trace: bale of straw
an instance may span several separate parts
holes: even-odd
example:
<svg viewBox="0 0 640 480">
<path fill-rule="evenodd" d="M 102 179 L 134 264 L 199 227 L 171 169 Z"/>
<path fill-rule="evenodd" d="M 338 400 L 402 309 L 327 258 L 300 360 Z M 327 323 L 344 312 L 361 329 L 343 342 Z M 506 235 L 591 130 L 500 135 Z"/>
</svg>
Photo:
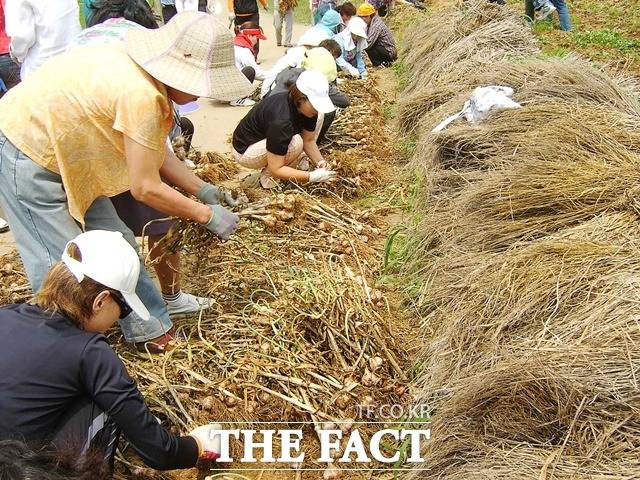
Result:
<svg viewBox="0 0 640 480">
<path fill-rule="evenodd" d="M 521 55 L 532 54 L 538 51 L 536 39 L 531 32 L 510 9 L 505 9 L 487 2 L 474 2 L 469 10 L 463 9 L 459 16 L 448 14 L 442 19 L 431 19 L 425 29 L 416 33 L 411 42 L 411 46 L 403 61 L 410 68 L 404 93 L 408 94 L 418 89 L 437 75 L 450 70 L 463 60 L 474 55 L 490 56 L 496 58 L 512 55 Z M 484 22 L 483 12 L 488 13 L 492 21 Z M 490 15 L 494 10 L 502 13 L 501 15 Z"/>
<path fill-rule="evenodd" d="M 601 216 L 587 223 L 548 238 L 516 246 L 501 254 L 450 253 L 434 260 L 428 266 L 430 274 L 423 283 L 420 307 L 423 314 L 422 331 L 429 332 L 429 341 L 422 355 L 425 360 L 423 384 L 427 392 L 445 391 L 460 378 L 493 368 L 503 355 L 515 347 L 536 349 L 541 345 L 554 348 L 566 345 L 583 345 L 616 349 L 639 334 L 635 303 L 627 301 L 640 293 L 640 224 L 635 213 L 626 212 Z"/>
<path fill-rule="evenodd" d="M 493 368 L 459 380 L 447 400 L 440 405 L 432 426 L 432 439 L 424 453 L 426 460 L 421 467 L 429 470 L 409 475 L 410 479 L 429 478 L 486 478 L 490 479 L 591 478 L 614 479 L 635 478 L 640 472 L 636 451 L 640 446 L 640 434 L 638 389 L 633 371 L 640 365 L 640 357 L 630 341 L 615 348 L 587 348 L 569 345 L 553 349 L 515 352 Z"/>
<path fill-rule="evenodd" d="M 446 117 L 460 111 L 476 87 L 491 85 L 506 85 L 515 89 L 514 99 L 523 105 L 547 102 L 591 103 L 610 106 L 630 115 L 640 116 L 640 105 L 636 83 L 628 78 L 610 75 L 590 62 L 573 55 L 559 58 L 513 57 L 506 59 L 482 55 L 475 55 L 456 64 L 452 69 L 442 72 L 403 98 L 398 107 L 398 117 L 402 129 L 407 132 L 421 129 L 428 133 Z"/>
<path fill-rule="evenodd" d="M 415 167 L 435 162 L 447 168 L 462 169 L 481 169 L 516 164 L 525 164 L 531 157 L 559 163 L 588 161 L 597 158 L 604 162 L 622 164 L 629 162 L 629 154 L 640 153 L 640 116 L 630 115 L 608 107 L 591 104 L 574 104 L 562 102 L 549 102 L 516 109 L 507 109 L 494 112 L 486 119 L 476 124 L 461 121 L 436 134 L 427 134 L 418 142 L 413 161 Z"/>
</svg>

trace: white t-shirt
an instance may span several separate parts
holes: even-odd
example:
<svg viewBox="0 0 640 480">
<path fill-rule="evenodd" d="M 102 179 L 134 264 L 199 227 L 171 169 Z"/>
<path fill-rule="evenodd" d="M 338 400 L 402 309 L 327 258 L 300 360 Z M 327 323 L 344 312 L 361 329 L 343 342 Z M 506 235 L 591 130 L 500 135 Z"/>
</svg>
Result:
<svg viewBox="0 0 640 480">
<path fill-rule="evenodd" d="M 21 64 L 21 77 L 23 80 L 50 58 L 64 52 L 71 41 L 81 30 L 79 19 L 79 9 L 77 0 L 7 0 L 5 10 L 6 33 L 12 38 L 11 45 L 12 54 Z"/>
<path fill-rule="evenodd" d="M 255 58 L 253 54 L 249 48 L 234 45 L 235 64 L 238 69 L 241 70 L 245 67 L 250 66 L 254 68 L 256 76 L 255 75 L 256 80 L 264 80 L 268 73 L 268 72 L 264 70 L 256 63 Z"/>
</svg>

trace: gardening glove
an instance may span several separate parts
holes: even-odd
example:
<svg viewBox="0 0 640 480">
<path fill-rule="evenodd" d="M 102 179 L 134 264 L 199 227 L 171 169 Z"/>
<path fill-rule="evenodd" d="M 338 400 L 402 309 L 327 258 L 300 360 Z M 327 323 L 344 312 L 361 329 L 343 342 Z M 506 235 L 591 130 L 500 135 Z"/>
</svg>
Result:
<svg viewBox="0 0 640 480">
<path fill-rule="evenodd" d="M 216 186 L 208 183 L 205 183 L 198 192 L 196 196 L 203 203 L 210 205 L 223 204 L 223 203 L 232 208 L 237 206 L 237 202 L 233 198 L 231 194 Z"/>
<path fill-rule="evenodd" d="M 337 172 L 329 170 L 325 168 L 319 168 L 309 173 L 309 182 L 314 183 L 323 183 L 330 182 L 337 178 Z"/>
<path fill-rule="evenodd" d="M 196 441 L 199 449 L 199 460 L 215 460 L 220 457 L 221 449 L 221 445 L 220 434 L 215 432 L 223 429 L 222 425 L 218 424 L 209 424 L 198 427 L 189 433 L 189 436 L 193 437 Z"/>
<path fill-rule="evenodd" d="M 351 67 L 348 71 L 351 76 L 355 78 L 359 78 L 360 76 L 360 74 L 357 68 L 353 67 Z"/>
<path fill-rule="evenodd" d="M 361 79 L 366 79 L 368 77 L 368 73 L 369 72 L 365 71 L 360 74 Z"/>
<path fill-rule="evenodd" d="M 326 168 L 328 166 L 328 162 L 326 160 L 322 159 L 317 164 L 317 168 Z"/>
<path fill-rule="evenodd" d="M 229 12 L 228 15 L 228 20 L 231 21 L 235 20 L 235 13 L 233 12 Z"/>
<path fill-rule="evenodd" d="M 212 217 L 206 225 L 205 223 L 206 228 L 217 236 L 222 240 L 228 240 L 238 227 L 239 217 L 222 206 L 218 204 L 213 205 L 208 205 L 212 211 Z"/>
</svg>

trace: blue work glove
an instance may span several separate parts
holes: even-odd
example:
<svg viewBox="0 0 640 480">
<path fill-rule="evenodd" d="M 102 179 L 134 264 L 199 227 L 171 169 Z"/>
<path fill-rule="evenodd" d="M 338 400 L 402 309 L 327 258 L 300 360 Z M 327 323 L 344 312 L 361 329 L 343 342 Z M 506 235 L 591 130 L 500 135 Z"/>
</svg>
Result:
<svg viewBox="0 0 640 480">
<path fill-rule="evenodd" d="M 222 240 L 228 240 L 238 227 L 239 217 L 219 204 L 208 205 L 212 211 L 212 216 L 208 223 L 204 225 L 208 230 L 216 235 Z"/>
<path fill-rule="evenodd" d="M 225 204 L 230 207 L 237 207 L 237 202 L 233 198 L 231 194 L 214 185 L 207 183 L 205 183 L 198 192 L 196 196 L 202 202 L 209 205 Z"/>
</svg>

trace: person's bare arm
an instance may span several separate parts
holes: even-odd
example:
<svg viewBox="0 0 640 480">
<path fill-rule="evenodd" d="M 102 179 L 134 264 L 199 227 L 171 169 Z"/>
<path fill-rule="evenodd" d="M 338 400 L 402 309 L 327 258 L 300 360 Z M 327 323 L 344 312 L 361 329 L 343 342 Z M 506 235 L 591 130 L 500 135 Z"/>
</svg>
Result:
<svg viewBox="0 0 640 480">
<path fill-rule="evenodd" d="M 267 151 L 267 167 L 272 176 L 278 179 L 285 180 L 295 180 L 301 182 L 309 182 L 309 173 L 304 171 L 293 168 L 285 165 L 285 156 L 281 155 L 277 155 Z"/>
<path fill-rule="evenodd" d="M 312 161 L 317 165 L 322 165 L 325 163 L 322 155 L 319 149 L 315 140 L 315 133 L 303 129 L 301 134 L 303 141 L 303 150 Z"/>
<path fill-rule="evenodd" d="M 165 148 L 165 155 L 164 162 L 160 169 L 160 174 L 169 184 L 180 188 L 190 194 L 195 196 L 205 183 L 204 181 L 194 174 L 192 170 L 187 167 L 185 163 L 179 160 L 171 148 L 166 143 Z"/>
<path fill-rule="evenodd" d="M 162 174 L 166 176 L 167 180 L 191 193 L 197 192 L 197 182 L 187 180 L 187 176 L 176 166 L 165 152 L 157 152 L 138 143 L 125 135 L 124 140 L 125 155 L 129 172 L 132 196 L 139 201 L 166 214 L 202 223 L 206 223 L 211 219 L 212 211 L 208 206 L 190 199 L 186 197 L 162 181 L 157 166 L 159 162 L 159 157 L 166 156 L 164 163 L 161 168 Z M 192 173 L 187 172 L 196 178 Z"/>
</svg>

